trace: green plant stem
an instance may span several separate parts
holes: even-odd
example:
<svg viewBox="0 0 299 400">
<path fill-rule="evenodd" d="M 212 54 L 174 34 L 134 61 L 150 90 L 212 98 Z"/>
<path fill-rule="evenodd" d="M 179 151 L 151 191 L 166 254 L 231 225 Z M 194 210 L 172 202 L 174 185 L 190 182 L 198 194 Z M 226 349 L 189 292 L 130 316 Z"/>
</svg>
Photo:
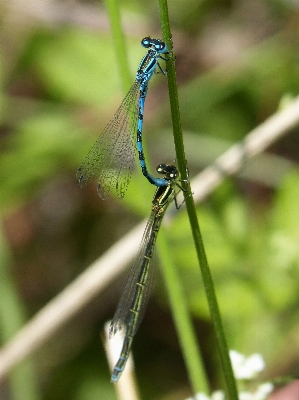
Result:
<svg viewBox="0 0 299 400">
<path fill-rule="evenodd" d="M 2 228 L 2 221 L 0 219 L 0 292 L 1 294 L 0 309 L 1 343 L 8 341 L 24 324 L 26 320 L 25 311 L 21 300 L 19 297 L 13 277 L 10 269 L 11 265 L 11 253 Z M 16 400 L 36 400 L 40 399 L 36 377 L 32 361 L 30 360 L 26 360 L 12 370 L 9 375 L 9 381 L 12 398 Z"/>
<path fill-rule="evenodd" d="M 124 94 L 129 90 L 132 80 L 130 72 L 126 48 L 125 40 L 121 24 L 121 20 L 119 8 L 119 2 L 116 0 L 106 0 L 106 7 L 108 12 L 114 44 L 116 59 L 116 63 L 119 69 L 119 76 L 121 77 L 121 81 Z"/>
<path fill-rule="evenodd" d="M 189 377 L 194 393 L 201 392 L 209 393 L 209 387 L 207 378 L 203 364 L 202 358 L 196 337 L 191 318 L 177 271 L 176 271 L 169 247 L 165 239 L 166 235 L 165 229 L 161 226 L 161 231 L 159 237 L 159 256 L 162 266 L 162 271 L 168 294 L 174 320 L 187 369 Z"/>
<path fill-rule="evenodd" d="M 195 246 L 203 280 L 210 311 L 215 331 L 223 370 L 226 382 L 227 392 L 230 400 L 238 400 L 237 390 L 229 355 L 222 322 L 215 292 L 214 286 L 207 259 L 197 218 L 195 206 L 190 186 L 188 183 L 188 190 L 184 193 L 186 206 Z M 187 179 L 186 162 L 180 116 L 177 87 L 174 60 L 174 56 L 172 52 L 170 56 L 168 74 L 168 84 L 175 145 L 178 166 L 181 173 L 182 179 Z M 167 0 L 158 0 L 159 4 L 161 25 L 164 39 L 170 50 L 172 46 Z"/>
</svg>

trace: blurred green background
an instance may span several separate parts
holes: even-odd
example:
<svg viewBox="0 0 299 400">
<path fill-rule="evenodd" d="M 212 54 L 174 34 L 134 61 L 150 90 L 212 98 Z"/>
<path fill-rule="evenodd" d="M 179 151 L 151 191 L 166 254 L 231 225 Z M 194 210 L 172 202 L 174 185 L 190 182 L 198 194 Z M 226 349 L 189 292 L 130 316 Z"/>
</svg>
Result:
<svg viewBox="0 0 299 400">
<path fill-rule="evenodd" d="M 154 188 L 148 185 L 137 168 L 123 202 L 111 198 L 104 202 L 97 196 L 95 184 L 80 191 L 75 178 L 76 168 L 120 104 L 123 94 L 105 4 L 98 1 L 2 0 L 0 4 L 1 69 L 0 74 L 0 190 L 1 224 L 0 240 L 1 296 L 0 335 L 3 343 L 13 336 L 20 326 L 58 294 L 89 265 L 142 218 L 149 215 Z M 222 314 L 229 347 L 247 354 L 262 352 L 267 364 L 266 377 L 298 373 L 299 337 L 298 293 L 299 285 L 299 172 L 299 128 L 296 128 L 256 160 L 250 161 L 246 174 L 226 180 L 197 210 Z M 168 1 L 175 54 L 184 137 L 191 178 L 223 151 L 276 111 L 280 105 L 299 93 L 299 7 L 296 1 L 282 0 L 200 0 Z M 104 322 L 112 318 L 125 281 L 123 276 L 65 326 L 22 367 L 17 369 L 0 387 L 0 399 L 56 400 L 116 399 L 101 339 Z M 162 278 L 157 268 L 155 286 L 144 319 L 134 340 L 133 350 L 141 399 L 171 400 L 182 399 L 192 394 L 173 323 Z M 168 229 L 168 238 L 194 322 L 207 370 L 214 388 L 221 387 L 219 362 L 186 213 L 181 211 Z M 172 140 L 167 85 L 162 75 L 152 79 L 146 103 L 144 133 L 149 161 L 152 167 L 162 161 L 172 162 L 175 156 Z M 122 21 L 133 82 L 135 72 L 144 53 L 139 41 L 145 36 L 161 37 L 157 2 L 127 0 L 120 2 Z"/>
</svg>

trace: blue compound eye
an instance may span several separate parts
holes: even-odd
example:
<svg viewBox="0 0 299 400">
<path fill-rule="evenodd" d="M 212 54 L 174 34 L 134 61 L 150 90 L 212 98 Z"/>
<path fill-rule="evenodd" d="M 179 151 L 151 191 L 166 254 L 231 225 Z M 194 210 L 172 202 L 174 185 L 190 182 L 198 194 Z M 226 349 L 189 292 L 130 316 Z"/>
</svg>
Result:
<svg viewBox="0 0 299 400">
<path fill-rule="evenodd" d="M 156 51 L 161 52 L 161 51 L 165 50 L 166 47 L 165 43 L 162 42 L 162 43 L 155 44 L 155 47 Z"/>
<path fill-rule="evenodd" d="M 142 39 L 141 44 L 143 47 L 148 48 L 151 46 L 151 39 L 150 37 L 146 37 Z"/>
</svg>

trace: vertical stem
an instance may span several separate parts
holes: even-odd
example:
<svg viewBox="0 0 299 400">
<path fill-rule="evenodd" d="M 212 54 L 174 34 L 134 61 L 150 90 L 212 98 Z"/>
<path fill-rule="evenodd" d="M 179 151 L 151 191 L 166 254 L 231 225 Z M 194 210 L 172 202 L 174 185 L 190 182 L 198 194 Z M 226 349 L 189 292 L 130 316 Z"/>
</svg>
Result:
<svg viewBox="0 0 299 400">
<path fill-rule="evenodd" d="M 203 363 L 192 322 L 179 277 L 174 265 L 169 247 L 165 238 L 165 232 L 161 226 L 161 231 L 159 237 L 159 256 L 162 266 L 162 271 L 168 294 L 174 320 L 187 369 L 191 385 L 194 393 L 201 392 L 209 393 L 209 386 Z"/>
<path fill-rule="evenodd" d="M 238 400 L 237 390 L 230 359 L 222 322 L 215 292 L 214 286 L 207 259 L 199 226 L 194 202 L 189 183 L 188 189 L 184 194 L 191 229 L 203 280 L 212 320 L 216 334 L 217 342 L 227 387 L 227 390 L 230 400 Z M 182 179 L 187 179 L 186 162 L 180 116 L 177 87 L 174 55 L 171 52 L 170 56 L 168 74 L 168 82 L 170 101 L 171 113 L 173 124 L 173 129 L 177 160 Z M 167 45 L 171 50 L 172 44 L 170 27 L 167 0 L 159 0 L 160 15 L 163 37 Z"/>
<path fill-rule="evenodd" d="M 119 2 L 116 0 L 106 0 L 106 5 L 108 13 L 111 26 L 112 35 L 114 43 L 115 52 L 117 63 L 119 70 L 119 75 L 122 81 L 123 92 L 125 93 L 129 90 L 132 80 L 129 68 L 127 53 L 126 49 L 125 40 L 122 28 L 119 7 Z"/>
<path fill-rule="evenodd" d="M 1 342 L 6 342 L 24 325 L 26 318 L 24 307 L 16 289 L 16 286 L 10 269 L 11 265 L 11 253 L 2 228 L 2 221 L 0 221 L 0 291 L 1 295 L 0 308 Z M 40 399 L 34 368 L 32 360 L 25 360 L 11 371 L 9 375 L 9 380 L 12 398 L 16 400 L 36 400 Z"/>
</svg>

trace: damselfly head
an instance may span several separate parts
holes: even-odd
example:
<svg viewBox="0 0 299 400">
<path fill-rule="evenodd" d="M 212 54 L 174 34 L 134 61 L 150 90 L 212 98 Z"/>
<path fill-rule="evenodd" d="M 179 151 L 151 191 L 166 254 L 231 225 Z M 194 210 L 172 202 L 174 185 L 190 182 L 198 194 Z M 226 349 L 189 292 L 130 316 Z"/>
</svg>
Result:
<svg viewBox="0 0 299 400">
<path fill-rule="evenodd" d="M 156 168 L 157 173 L 162 174 L 166 177 L 164 178 L 170 180 L 174 180 L 179 177 L 179 172 L 176 167 L 177 166 L 171 165 L 166 164 L 164 163 L 160 163 Z"/>
<path fill-rule="evenodd" d="M 165 43 L 162 40 L 150 38 L 151 37 L 146 37 L 142 39 L 141 44 L 143 47 L 148 48 L 153 48 L 156 52 L 160 53 L 164 53 L 167 52 L 167 47 Z"/>
</svg>

